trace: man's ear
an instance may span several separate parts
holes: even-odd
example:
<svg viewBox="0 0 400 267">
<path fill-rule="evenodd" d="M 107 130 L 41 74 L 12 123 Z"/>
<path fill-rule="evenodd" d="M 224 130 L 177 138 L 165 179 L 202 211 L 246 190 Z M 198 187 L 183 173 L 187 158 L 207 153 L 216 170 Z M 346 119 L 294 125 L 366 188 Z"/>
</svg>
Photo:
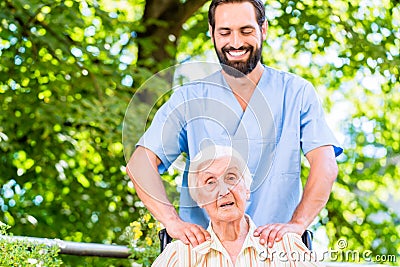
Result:
<svg viewBox="0 0 400 267">
<path fill-rule="evenodd" d="M 210 24 L 209 25 L 209 31 L 211 39 L 211 40 L 214 44 L 214 37 L 212 36 L 214 36 L 212 28 Z"/>
<path fill-rule="evenodd" d="M 268 25 L 268 21 L 266 19 L 262 25 L 261 30 L 262 40 L 265 41 L 267 36 Z"/>
</svg>

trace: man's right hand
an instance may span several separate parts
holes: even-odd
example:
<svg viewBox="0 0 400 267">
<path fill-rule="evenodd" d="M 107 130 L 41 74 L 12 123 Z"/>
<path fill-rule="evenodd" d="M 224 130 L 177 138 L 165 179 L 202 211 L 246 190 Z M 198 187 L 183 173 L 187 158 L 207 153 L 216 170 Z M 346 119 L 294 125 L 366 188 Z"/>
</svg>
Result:
<svg viewBox="0 0 400 267">
<path fill-rule="evenodd" d="M 132 155 L 127 165 L 127 172 L 135 187 L 137 194 L 147 208 L 166 228 L 168 234 L 173 238 L 181 240 L 184 244 L 190 244 L 194 247 L 202 243 L 210 238 L 210 234 L 201 226 L 194 224 L 185 222 L 180 218 L 175 209 L 168 199 L 162 182 L 157 169 L 161 161 L 154 152 L 143 147 L 139 146 Z"/>
<path fill-rule="evenodd" d="M 181 240 L 184 244 L 191 244 L 194 248 L 198 245 L 211 238 L 209 233 L 202 227 L 196 224 L 188 223 L 179 219 L 170 222 L 166 225 L 166 229 L 169 235 L 173 238 Z"/>
</svg>

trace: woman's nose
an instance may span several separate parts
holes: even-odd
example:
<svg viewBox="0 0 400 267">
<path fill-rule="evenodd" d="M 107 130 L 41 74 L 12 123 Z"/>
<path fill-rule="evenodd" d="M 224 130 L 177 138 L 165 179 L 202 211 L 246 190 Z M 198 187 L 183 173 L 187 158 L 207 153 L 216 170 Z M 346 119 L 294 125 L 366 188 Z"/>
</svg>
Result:
<svg viewBox="0 0 400 267">
<path fill-rule="evenodd" d="M 219 196 L 224 196 L 230 193 L 231 189 L 231 186 L 227 184 L 223 181 L 220 181 L 218 185 L 218 192 Z"/>
</svg>

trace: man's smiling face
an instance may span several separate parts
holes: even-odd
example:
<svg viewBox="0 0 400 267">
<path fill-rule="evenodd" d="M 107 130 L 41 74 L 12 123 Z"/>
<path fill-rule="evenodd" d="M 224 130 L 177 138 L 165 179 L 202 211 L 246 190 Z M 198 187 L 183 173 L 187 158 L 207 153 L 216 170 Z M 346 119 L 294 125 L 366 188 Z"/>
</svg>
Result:
<svg viewBox="0 0 400 267">
<path fill-rule="evenodd" d="M 236 77 L 240 77 L 249 74 L 257 65 L 261 60 L 262 43 L 266 35 L 266 24 L 263 24 L 261 29 L 257 22 L 255 9 L 251 3 L 247 2 L 242 3 L 237 3 L 223 4 L 218 6 L 215 11 L 215 28 L 213 33 L 210 26 L 210 29 L 217 55 L 222 66 L 227 74 Z M 229 66 L 224 68 L 224 65 Z M 236 69 L 237 71 L 233 70 L 232 68 Z"/>
</svg>

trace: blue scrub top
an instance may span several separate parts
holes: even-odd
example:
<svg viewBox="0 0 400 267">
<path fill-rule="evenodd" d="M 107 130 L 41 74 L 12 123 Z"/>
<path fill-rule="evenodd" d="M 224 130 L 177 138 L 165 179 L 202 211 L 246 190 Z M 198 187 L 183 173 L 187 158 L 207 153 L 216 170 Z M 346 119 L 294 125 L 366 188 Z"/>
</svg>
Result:
<svg viewBox="0 0 400 267">
<path fill-rule="evenodd" d="M 336 157 L 343 151 L 326 123 L 323 110 L 313 86 L 307 81 L 295 75 L 264 66 L 263 74 L 244 112 L 220 71 L 204 79 L 185 84 L 174 91 L 170 98 L 157 112 L 150 126 L 136 145 L 148 148 L 156 154 L 162 162 L 158 169 L 160 173 L 165 172 L 181 153 L 185 153 L 187 163 L 203 148 L 213 144 L 232 146 L 239 151 L 247 163 L 253 178 L 251 189 L 251 195 L 246 211 L 257 225 L 263 225 L 269 223 L 284 223 L 289 221 L 301 198 L 302 188 L 300 177 L 301 161 L 300 149 L 305 154 L 318 147 L 326 145 L 333 145 Z M 183 177 L 180 200 L 180 215 L 183 220 L 201 225 L 206 228 L 209 222 L 208 216 L 203 209 L 199 208 L 190 196 L 187 184 L 187 175 L 188 163 Z"/>
</svg>

